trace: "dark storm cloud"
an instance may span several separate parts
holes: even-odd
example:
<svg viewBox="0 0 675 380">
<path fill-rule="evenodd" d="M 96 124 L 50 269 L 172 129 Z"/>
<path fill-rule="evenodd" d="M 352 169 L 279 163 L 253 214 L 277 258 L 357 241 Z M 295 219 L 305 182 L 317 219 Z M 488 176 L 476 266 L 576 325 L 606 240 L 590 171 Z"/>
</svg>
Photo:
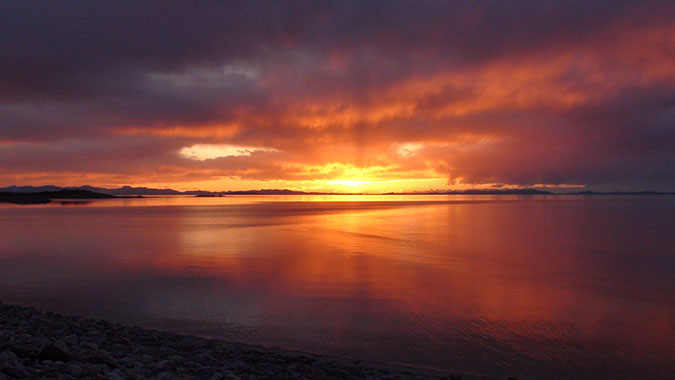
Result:
<svg viewBox="0 0 675 380">
<path fill-rule="evenodd" d="M 308 179 L 284 168 L 340 163 L 362 167 L 389 166 L 393 176 L 429 170 L 472 183 L 629 185 L 633 182 L 650 187 L 672 186 L 674 154 L 669 147 L 675 143 L 673 108 L 675 103 L 674 34 L 675 5 L 665 1 L 529 1 L 247 1 L 243 2 L 133 1 L 5 1 L 0 4 L 0 145 L 0 170 L 50 171 L 53 162 L 60 162 L 74 170 L 125 175 L 141 162 L 144 169 L 169 167 L 187 177 L 194 171 L 263 179 Z M 272 147 L 284 152 L 193 162 L 175 155 L 180 147 L 209 142 Z M 413 157 L 401 158 L 392 146 L 410 142 L 424 145 Z M 85 165 L 78 160 L 104 151 Z"/>
<path fill-rule="evenodd" d="M 230 62 L 255 58 L 292 48 L 325 54 L 330 49 L 348 54 L 365 48 L 406 63 L 417 55 L 448 58 L 461 63 L 475 63 L 492 57 L 573 43 L 599 32 L 610 23 L 630 15 L 636 8 L 650 10 L 649 6 L 637 7 L 630 1 L 509 1 L 414 2 L 410 1 L 346 1 L 324 2 L 248 1 L 244 2 L 116 1 L 83 2 L 79 1 L 4 1 L 0 7 L 0 49 L 3 53 L 0 62 L 0 80 L 5 100 L 30 99 L 44 97 L 62 99 L 71 97 L 86 98 L 109 95 L 129 95 L 134 89 L 135 74 L 150 72 L 176 72 L 193 65 L 216 66 Z M 633 23 L 645 22 L 637 17 Z"/>
</svg>

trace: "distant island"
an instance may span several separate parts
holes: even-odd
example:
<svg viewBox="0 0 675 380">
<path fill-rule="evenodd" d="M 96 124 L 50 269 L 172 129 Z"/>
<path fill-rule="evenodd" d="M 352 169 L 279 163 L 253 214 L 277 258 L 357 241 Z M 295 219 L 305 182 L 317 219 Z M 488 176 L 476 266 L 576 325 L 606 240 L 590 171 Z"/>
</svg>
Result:
<svg viewBox="0 0 675 380">
<path fill-rule="evenodd" d="M 179 191 L 172 189 L 124 186 L 117 188 L 107 188 L 90 186 L 70 187 L 48 186 L 11 186 L 0 189 L 0 202 L 20 204 L 34 204 L 47 203 L 55 199 L 103 199 L 121 197 L 144 196 L 177 196 L 218 197 L 244 195 L 586 195 L 590 196 L 599 195 L 673 195 L 675 192 L 635 191 L 622 191 L 604 192 L 588 191 L 566 192 L 554 192 L 530 188 L 506 188 L 484 189 L 450 190 L 437 190 L 413 192 L 392 192 L 376 194 L 362 193 L 311 192 L 283 189 L 268 189 L 233 191 L 209 191 L 199 190 Z"/>
<path fill-rule="evenodd" d="M 107 194 L 77 189 L 61 189 L 59 190 L 31 192 L 14 192 L 0 191 L 0 202 L 4 203 L 25 204 L 45 204 L 57 199 L 76 199 L 80 200 L 85 199 L 104 199 L 115 198 L 115 196 Z"/>
<path fill-rule="evenodd" d="M 110 188 L 96 187 L 87 185 L 76 187 L 62 187 L 51 185 L 44 186 L 11 186 L 3 188 L 0 188 L 0 192 L 25 193 L 54 192 L 64 190 L 79 190 L 116 196 L 154 195 L 193 195 L 211 193 L 204 191 L 196 191 L 182 192 L 171 189 L 161 189 L 142 187 L 137 187 L 125 186 L 117 188 Z"/>
<path fill-rule="evenodd" d="M 80 191 L 103 194 L 113 196 L 144 196 L 179 195 L 190 195 L 204 197 L 208 197 L 224 195 L 315 195 L 319 194 L 328 195 L 333 195 L 337 193 L 319 192 L 307 192 L 284 189 L 268 189 L 237 191 L 209 191 L 199 190 L 179 191 L 172 189 L 165 189 L 142 187 L 137 187 L 125 186 L 117 188 L 109 188 L 95 187 L 87 185 L 76 187 L 62 187 L 51 185 L 45 186 L 12 186 L 0 188 L 0 193 L 28 194 L 45 193 L 53 193 L 61 191 Z"/>
</svg>

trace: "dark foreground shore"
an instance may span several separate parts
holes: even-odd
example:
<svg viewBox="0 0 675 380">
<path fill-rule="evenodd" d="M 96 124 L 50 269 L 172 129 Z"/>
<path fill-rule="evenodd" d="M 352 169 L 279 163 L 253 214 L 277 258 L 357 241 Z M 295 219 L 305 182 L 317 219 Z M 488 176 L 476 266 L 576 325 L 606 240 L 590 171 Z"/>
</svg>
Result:
<svg viewBox="0 0 675 380">
<path fill-rule="evenodd" d="M 163 380 L 178 379 L 356 379 L 484 379 L 480 377 L 454 374 L 431 370 L 373 363 L 363 363 L 355 360 L 230 343 L 221 341 L 124 326 L 105 321 L 63 316 L 49 312 L 42 312 L 30 307 L 0 304 L 0 380 L 15 378 L 38 379 L 159 379 Z"/>
</svg>

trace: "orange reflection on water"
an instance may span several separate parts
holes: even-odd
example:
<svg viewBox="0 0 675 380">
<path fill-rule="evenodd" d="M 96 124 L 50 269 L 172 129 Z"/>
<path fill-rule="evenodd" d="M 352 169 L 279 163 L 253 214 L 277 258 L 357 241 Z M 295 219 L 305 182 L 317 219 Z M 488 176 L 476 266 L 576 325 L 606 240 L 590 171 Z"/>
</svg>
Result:
<svg viewBox="0 0 675 380">
<path fill-rule="evenodd" d="M 185 270 L 211 276 L 225 275 L 261 286 L 269 293 L 308 297 L 337 298 L 361 295 L 388 302 L 388 306 L 415 315 L 433 315 L 440 320 L 445 316 L 503 321 L 555 320 L 563 316 L 588 329 L 603 328 L 613 317 L 617 304 L 601 292 L 606 275 L 603 268 L 588 267 L 589 259 L 576 251 L 579 243 L 586 244 L 589 232 L 574 224 L 579 215 L 572 213 L 557 220 L 548 220 L 542 216 L 551 210 L 549 201 L 523 203 L 513 201 L 468 203 L 395 205 L 335 205 L 307 206 L 294 203 L 273 205 L 273 211 L 262 220 L 258 212 L 236 214 L 237 225 L 230 222 L 219 213 L 208 215 L 190 213 L 183 216 L 180 237 L 180 254 L 160 257 L 152 265 L 180 273 Z M 663 319 L 662 310 L 642 309 L 630 317 L 639 320 L 646 330 L 652 329 L 651 321 Z M 532 216 L 538 225 L 536 229 L 531 228 Z M 353 207 L 366 209 L 354 211 Z"/>
<path fill-rule="evenodd" d="M 64 245 L 58 260 L 85 267 L 91 277 L 68 272 L 69 286 L 105 299 L 110 296 L 96 291 L 104 283 L 116 288 L 132 286 L 136 303 L 122 307 L 142 325 L 152 315 L 152 324 L 183 331 L 252 342 L 499 375 L 511 375 L 512 368 L 525 368 L 532 377 L 561 378 L 591 373 L 597 378 L 608 378 L 618 373 L 636 373 L 649 367 L 654 379 L 669 371 L 673 337 L 672 285 L 667 264 L 672 258 L 672 237 L 668 233 L 673 200 L 507 197 L 354 197 L 261 197 L 152 200 L 134 200 L 136 207 L 99 206 L 63 209 L 56 207 L 14 209 L 0 224 L 15 233 L 16 240 L 0 242 L 0 252 L 27 252 L 32 244 L 22 233 L 29 226 L 42 229 L 42 239 Z M 48 282 L 50 290 L 60 286 L 58 275 Z M 23 287 L 39 289 L 39 281 Z"/>
</svg>

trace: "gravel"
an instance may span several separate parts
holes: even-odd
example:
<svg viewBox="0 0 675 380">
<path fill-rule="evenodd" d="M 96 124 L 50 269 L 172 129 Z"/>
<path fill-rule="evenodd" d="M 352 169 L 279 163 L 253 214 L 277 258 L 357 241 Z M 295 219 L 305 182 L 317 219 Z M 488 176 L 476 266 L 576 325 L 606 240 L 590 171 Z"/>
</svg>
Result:
<svg viewBox="0 0 675 380">
<path fill-rule="evenodd" d="M 193 379 L 207 380 L 226 379 L 252 380 L 257 379 L 313 379 L 324 380 L 347 379 L 433 379 L 462 380 L 483 378 L 423 369 L 364 362 L 334 357 L 246 345 L 125 326 L 101 320 L 95 320 L 38 311 L 34 308 L 0 303 L 0 380 L 20 378 L 69 380 L 74 379 L 155 379 L 160 380 Z"/>
</svg>

